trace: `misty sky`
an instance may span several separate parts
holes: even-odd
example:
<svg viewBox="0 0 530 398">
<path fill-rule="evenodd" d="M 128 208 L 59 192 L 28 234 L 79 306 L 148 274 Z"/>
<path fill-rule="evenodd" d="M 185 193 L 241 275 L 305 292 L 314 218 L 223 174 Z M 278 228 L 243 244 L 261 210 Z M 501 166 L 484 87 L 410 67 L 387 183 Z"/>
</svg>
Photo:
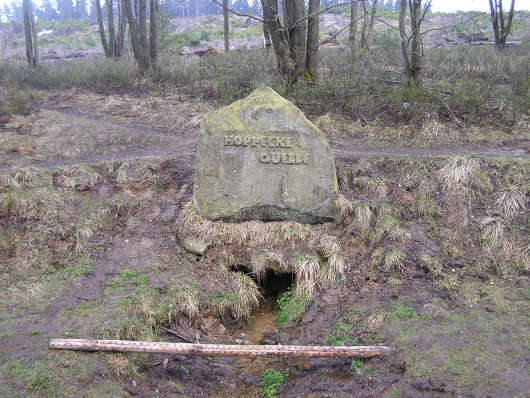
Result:
<svg viewBox="0 0 530 398">
<path fill-rule="evenodd" d="M 469 11 L 473 10 L 488 11 L 489 9 L 488 0 L 433 0 L 433 11 L 449 12 L 458 10 Z M 515 6 L 516 10 L 530 10 L 530 0 L 515 0 Z M 6 4 L 10 4 L 13 0 L 0 0 L 0 5 Z M 509 8 L 510 0 L 506 1 L 505 8 Z M 40 4 L 42 0 L 33 0 L 36 4 Z"/>
</svg>

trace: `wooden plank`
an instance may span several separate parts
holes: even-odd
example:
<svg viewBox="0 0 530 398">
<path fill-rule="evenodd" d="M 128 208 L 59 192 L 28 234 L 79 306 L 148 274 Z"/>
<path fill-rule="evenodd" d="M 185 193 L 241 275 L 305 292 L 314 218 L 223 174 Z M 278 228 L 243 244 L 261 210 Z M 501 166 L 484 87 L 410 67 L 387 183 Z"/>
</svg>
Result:
<svg viewBox="0 0 530 398">
<path fill-rule="evenodd" d="M 300 357 L 347 358 L 370 358 L 391 352 L 392 348 L 385 346 L 358 346 L 352 347 L 342 346 L 338 347 L 332 346 L 307 346 L 285 345 L 235 345 L 213 344 L 200 344 L 157 342 L 114 340 L 63 339 L 52 339 L 49 344 L 49 349 L 68 350 L 99 351 L 156 353 L 201 356 L 277 356 Z"/>
</svg>

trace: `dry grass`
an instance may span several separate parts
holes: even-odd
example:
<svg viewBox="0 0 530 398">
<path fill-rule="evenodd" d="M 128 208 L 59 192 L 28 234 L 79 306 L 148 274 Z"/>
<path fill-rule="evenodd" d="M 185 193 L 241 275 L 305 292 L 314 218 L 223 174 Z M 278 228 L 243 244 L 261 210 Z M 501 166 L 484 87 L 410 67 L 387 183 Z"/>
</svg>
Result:
<svg viewBox="0 0 530 398">
<path fill-rule="evenodd" d="M 419 261 L 421 266 L 431 273 L 434 277 L 442 277 L 444 273 L 443 274 L 443 269 L 442 265 L 438 259 L 429 255 L 425 253 L 421 253 L 419 257 Z"/>
<path fill-rule="evenodd" d="M 371 264 L 375 267 L 377 267 L 381 265 L 385 257 L 385 248 L 383 247 L 377 247 L 373 252 L 371 256 Z"/>
<path fill-rule="evenodd" d="M 171 316 L 175 319 L 184 314 L 188 319 L 193 320 L 198 318 L 200 311 L 199 293 L 197 289 L 185 285 L 183 286 L 175 286 L 170 288 L 168 292 L 168 297 L 170 298 L 169 309 Z"/>
<path fill-rule="evenodd" d="M 322 235 L 320 242 L 321 252 L 327 261 L 322 265 L 321 274 L 321 279 L 323 283 L 333 283 L 338 275 L 343 275 L 346 264 L 346 260 L 339 243 L 337 237 L 329 235 Z"/>
<path fill-rule="evenodd" d="M 408 241 L 412 236 L 410 232 L 404 228 L 398 220 L 391 215 L 383 213 L 379 215 L 376 224 L 375 229 L 373 233 L 373 237 L 376 241 L 380 241 L 382 239 L 386 236 L 393 240 L 404 242 Z"/>
<path fill-rule="evenodd" d="M 481 237 L 486 250 L 491 253 L 493 249 L 501 248 L 507 256 L 514 254 L 516 250 L 514 242 L 509 237 L 506 230 L 507 228 L 506 221 L 499 217 L 485 217 L 481 222 L 481 226 L 482 230 Z"/>
<path fill-rule="evenodd" d="M 318 256 L 314 255 L 311 256 L 307 255 L 298 255 L 292 258 L 292 267 L 294 268 L 296 276 L 296 288 L 298 293 L 303 293 L 312 294 L 318 282 L 319 271 L 320 267 Z"/>
<path fill-rule="evenodd" d="M 187 235 L 193 235 L 212 242 L 217 245 L 226 244 L 254 246 L 286 246 L 294 247 L 300 243 L 304 243 L 311 246 L 315 246 L 319 239 L 321 234 L 325 232 L 326 227 L 322 225 L 313 226 L 294 222 L 272 222 L 266 223 L 259 221 L 252 221 L 241 223 L 225 223 L 217 221 L 212 221 L 202 218 L 192 204 L 188 203 L 184 208 L 177 226 L 177 233 Z"/>
<path fill-rule="evenodd" d="M 106 362 L 108 371 L 114 376 L 120 379 L 125 379 L 137 376 L 139 374 L 139 370 L 138 366 L 131 361 L 125 354 L 108 353 L 101 354 Z"/>
<path fill-rule="evenodd" d="M 161 184 L 160 175 L 159 173 L 160 169 L 164 167 L 164 161 L 156 160 L 151 161 L 139 159 L 134 159 L 132 160 L 128 160 L 122 163 L 117 172 L 116 176 L 118 184 L 123 187 L 130 187 L 136 189 L 141 189 L 149 187 L 158 188 Z"/>
<path fill-rule="evenodd" d="M 240 318 L 248 316 L 247 313 L 258 307 L 263 297 L 257 284 L 248 276 L 238 272 L 230 274 L 236 287 L 240 305 L 237 308 L 235 312 L 236 318 Z"/>
<path fill-rule="evenodd" d="M 346 230 L 350 232 L 354 230 L 361 232 L 367 232 L 370 228 L 372 217 L 372 211 L 369 204 L 364 202 L 354 202 L 347 199 L 344 196 L 340 195 L 337 201 L 337 206 L 339 214 L 338 221 L 341 223 L 346 225 Z"/>
<path fill-rule="evenodd" d="M 289 266 L 285 262 L 282 254 L 277 252 L 271 251 L 265 251 L 252 256 L 251 261 L 251 270 L 254 277 L 259 281 L 263 280 L 265 276 L 267 270 L 272 270 L 279 273 L 284 272 L 288 272 Z"/>
<path fill-rule="evenodd" d="M 337 238 L 331 232 L 332 225 L 310 225 L 293 222 L 270 222 L 252 221 L 235 224 L 211 221 L 201 217 L 192 205 L 188 203 L 183 210 L 176 227 L 178 236 L 193 236 L 211 241 L 214 245 L 227 247 L 229 252 L 222 261 L 226 263 L 232 263 L 236 257 L 244 253 L 251 260 L 247 262 L 251 272 L 258 280 L 262 280 L 269 269 L 275 272 L 291 272 L 295 274 L 297 290 L 309 293 L 335 280 L 337 276 L 343 274 L 345 269 L 345 258 Z"/>
<path fill-rule="evenodd" d="M 501 192 L 495 203 L 498 209 L 499 214 L 501 214 L 509 220 L 513 218 L 517 215 L 526 211 L 525 196 L 520 186 L 513 185 Z"/>
<path fill-rule="evenodd" d="M 79 191 L 89 190 L 94 188 L 101 182 L 102 178 L 101 174 L 93 168 L 88 166 L 75 166 L 68 168 L 60 169 L 54 173 L 54 178 L 56 186 L 69 189 L 75 189 Z"/>
<path fill-rule="evenodd" d="M 459 189 L 467 187 L 471 182 L 473 178 L 480 169 L 480 163 L 476 158 L 471 156 L 472 157 L 458 157 L 450 158 L 438 172 L 437 174 L 443 185 L 446 189 Z"/>
<path fill-rule="evenodd" d="M 353 185 L 358 187 L 362 189 L 375 194 L 379 200 L 386 200 L 388 192 L 388 186 L 385 178 L 383 177 L 374 178 L 363 176 L 359 176 L 361 177 L 356 177 L 353 181 Z"/>
<path fill-rule="evenodd" d="M 362 232 L 367 232 L 370 228 L 372 217 L 372 211 L 368 203 L 363 202 L 359 202 L 355 204 L 355 224 L 358 229 Z"/>
<path fill-rule="evenodd" d="M 397 270 L 403 271 L 404 261 L 406 258 L 406 254 L 402 251 L 398 249 L 391 249 L 385 254 L 384 265 L 384 271 L 389 272 L 397 269 Z"/>
<path fill-rule="evenodd" d="M 440 121 L 436 114 L 428 114 L 425 118 L 426 120 L 423 124 L 421 131 L 418 134 L 417 139 L 438 140 L 446 138 L 448 131 L 448 126 Z"/>
</svg>

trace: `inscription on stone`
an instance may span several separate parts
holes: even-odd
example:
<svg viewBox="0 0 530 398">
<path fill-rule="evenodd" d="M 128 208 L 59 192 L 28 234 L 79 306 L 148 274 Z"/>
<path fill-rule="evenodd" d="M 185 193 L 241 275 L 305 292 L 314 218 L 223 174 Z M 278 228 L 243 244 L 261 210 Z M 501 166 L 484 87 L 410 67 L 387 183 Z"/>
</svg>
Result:
<svg viewBox="0 0 530 398">
<path fill-rule="evenodd" d="M 247 147 L 260 149 L 267 148 L 291 149 L 295 144 L 295 137 L 267 136 L 261 136 L 255 135 L 245 136 L 229 134 L 223 136 L 223 145 L 226 146 Z M 275 151 L 261 151 L 259 155 L 259 162 L 265 164 L 278 164 L 309 165 L 310 155 L 309 153 L 303 153 L 286 150 L 282 150 L 281 152 Z"/>
<path fill-rule="evenodd" d="M 326 138 L 318 128 L 309 121 L 297 107 L 266 86 L 260 86 L 246 98 L 209 114 L 203 119 L 197 157 L 193 201 L 201 215 L 210 219 L 237 222 L 255 219 L 266 221 L 292 220 L 306 223 L 319 223 L 333 220 L 336 212 L 337 183 L 333 158 Z"/>
</svg>

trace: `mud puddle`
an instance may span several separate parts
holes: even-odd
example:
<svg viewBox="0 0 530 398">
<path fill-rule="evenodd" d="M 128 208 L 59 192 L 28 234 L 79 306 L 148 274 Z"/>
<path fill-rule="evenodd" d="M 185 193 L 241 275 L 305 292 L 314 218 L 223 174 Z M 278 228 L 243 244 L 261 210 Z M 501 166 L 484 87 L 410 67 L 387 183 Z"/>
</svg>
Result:
<svg viewBox="0 0 530 398">
<path fill-rule="evenodd" d="M 247 325 L 236 331 L 233 337 L 236 339 L 241 339 L 247 344 L 256 345 L 261 344 L 265 336 L 273 332 L 277 327 L 277 316 L 278 310 L 276 302 L 274 299 L 268 299 L 259 309 L 254 312 L 253 316 Z"/>
</svg>

